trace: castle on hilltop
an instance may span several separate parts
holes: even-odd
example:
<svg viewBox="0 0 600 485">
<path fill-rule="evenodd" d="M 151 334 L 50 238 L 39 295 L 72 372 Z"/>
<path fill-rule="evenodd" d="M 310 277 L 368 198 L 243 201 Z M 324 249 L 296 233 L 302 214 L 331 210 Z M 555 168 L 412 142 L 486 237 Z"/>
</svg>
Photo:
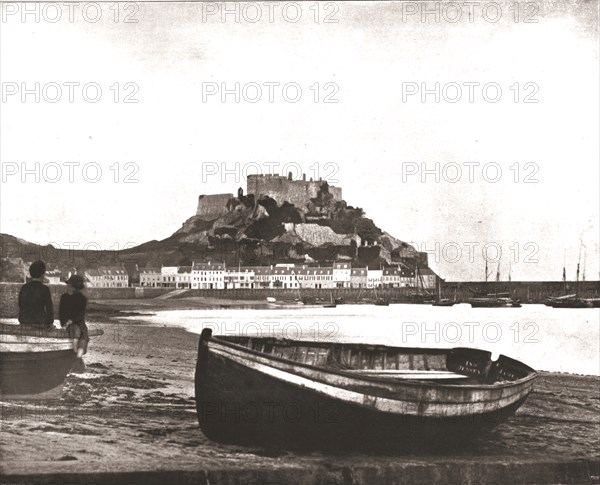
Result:
<svg viewBox="0 0 600 485">
<path fill-rule="evenodd" d="M 291 171 L 287 177 L 276 174 L 258 175 L 248 175 L 247 180 L 247 194 L 253 194 L 258 198 L 265 196 L 269 196 L 279 203 L 288 202 L 296 206 L 297 208 L 304 209 L 311 199 L 317 198 L 320 191 L 327 187 L 329 193 L 332 197 L 334 201 L 342 201 L 342 189 L 327 184 L 327 182 L 320 179 L 318 181 L 306 180 L 306 176 L 304 173 L 302 180 L 293 180 Z"/>
<path fill-rule="evenodd" d="M 324 180 L 307 180 L 304 173 L 302 180 L 293 180 L 291 171 L 287 177 L 278 174 L 252 175 L 247 175 L 247 195 L 253 194 L 257 200 L 266 196 L 271 197 L 280 205 L 287 201 L 303 211 L 312 199 L 318 198 L 320 193 L 329 193 L 333 201 L 342 201 L 342 188 L 330 185 Z M 233 194 L 212 194 L 199 196 L 197 211 L 196 215 L 211 218 L 216 218 L 226 214 L 228 210 L 228 201 L 233 198 Z"/>
</svg>

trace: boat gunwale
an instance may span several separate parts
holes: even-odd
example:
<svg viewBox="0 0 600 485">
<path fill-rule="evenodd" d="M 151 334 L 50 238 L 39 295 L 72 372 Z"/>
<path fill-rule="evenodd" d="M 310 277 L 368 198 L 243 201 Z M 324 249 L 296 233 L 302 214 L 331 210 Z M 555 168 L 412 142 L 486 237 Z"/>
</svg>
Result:
<svg viewBox="0 0 600 485">
<path fill-rule="evenodd" d="M 358 375 L 350 375 L 350 379 L 357 381 L 355 385 L 368 387 L 365 389 L 348 388 L 340 383 L 333 383 L 318 377 L 296 372 L 290 369 L 283 369 L 268 362 L 262 362 L 246 356 L 229 353 L 232 349 L 213 348 L 211 355 L 218 358 L 224 358 L 238 365 L 257 372 L 264 372 L 253 367 L 257 365 L 266 367 L 322 385 L 356 393 L 368 398 L 377 400 L 382 399 L 387 401 L 400 402 L 412 405 L 421 403 L 424 399 L 408 396 L 393 395 L 396 392 L 407 389 L 403 382 L 378 381 L 366 380 Z M 512 391 L 510 395 L 493 396 L 490 389 L 482 390 L 480 389 L 473 391 L 484 395 L 484 397 L 470 402 L 451 400 L 443 398 L 429 399 L 428 404 L 439 406 L 473 406 L 479 404 L 488 405 L 512 398 L 516 395 L 521 395 L 525 390 L 527 395 L 532 389 L 526 390 L 530 387 L 525 384 L 508 388 Z M 434 390 L 438 392 L 453 392 L 457 390 L 453 388 L 427 386 L 430 381 L 414 380 L 420 384 L 419 388 L 426 388 L 427 392 Z M 465 391 L 464 386 L 458 386 L 460 391 Z M 343 378 L 348 376 L 340 376 Z"/>
<path fill-rule="evenodd" d="M 0 322 L 0 343 L 2 340 L 3 336 L 9 336 L 51 339 L 73 339 L 69 335 L 68 331 L 64 328 L 59 329 L 53 326 L 46 327 L 31 325 L 26 325 L 18 323 L 6 323 Z M 88 334 L 90 337 L 101 336 L 105 333 L 101 328 L 88 328 Z"/>
<path fill-rule="evenodd" d="M 536 371 L 521 362 L 501 354 L 498 359 L 501 357 L 517 362 L 530 372 L 523 378 L 512 381 L 501 382 L 490 384 L 452 384 L 433 382 L 425 379 L 423 380 L 402 380 L 400 384 L 415 387 L 429 386 L 433 388 L 465 389 L 486 390 L 498 389 L 512 387 L 526 383 L 535 379 L 538 375 Z M 303 368 L 316 370 L 322 372 L 339 375 L 345 377 L 359 378 L 359 376 L 351 372 L 298 362 L 251 349 L 247 347 L 211 336 L 206 339 L 207 343 L 212 340 L 220 344 L 254 355 L 280 362 L 299 366 Z M 431 350 L 436 351 L 436 353 L 447 353 L 452 350 L 461 349 L 482 350 L 462 347 L 443 349 L 418 348 L 414 347 L 394 347 L 376 344 L 372 346 L 383 349 L 398 350 L 411 349 L 424 351 Z M 317 344 L 320 346 L 327 345 L 327 342 L 316 342 L 287 339 L 274 339 L 267 337 L 256 337 L 255 340 L 273 340 L 281 342 L 296 342 L 300 344 Z M 360 379 L 369 382 L 391 384 L 389 379 L 380 378 L 362 375 Z M 371 346 L 371 344 L 333 343 L 332 345 L 344 345 Z M 249 339 L 255 339 L 252 337 L 246 337 Z"/>
<path fill-rule="evenodd" d="M 52 352 L 73 352 L 73 343 L 72 340 L 68 342 L 50 343 L 36 344 L 38 343 L 4 343 L 0 342 L 0 355 L 19 354 L 42 354 Z M 30 346 L 40 346 L 40 348 L 32 350 Z M 19 349 L 18 345 L 25 346 L 20 348 Z"/>
</svg>

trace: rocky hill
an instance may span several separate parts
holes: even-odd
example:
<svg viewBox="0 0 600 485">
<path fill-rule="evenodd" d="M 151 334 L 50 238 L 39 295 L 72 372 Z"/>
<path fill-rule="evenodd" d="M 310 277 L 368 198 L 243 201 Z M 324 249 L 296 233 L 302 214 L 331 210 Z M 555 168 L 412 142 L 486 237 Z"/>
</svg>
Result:
<svg viewBox="0 0 600 485">
<path fill-rule="evenodd" d="M 280 203 L 268 196 L 257 198 L 252 194 L 245 196 L 240 188 L 238 195 L 227 200 L 225 210 L 220 206 L 213 216 L 209 210 L 192 216 L 171 236 L 161 241 L 150 241 L 133 248 L 121 251 L 70 251 L 55 249 L 50 246 L 39 246 L 5 234 L 0 234 L 2 258 L 20 258 L 27 262 L 39 258 L 49 261 L 49 266 L 68 271 L 75 267 L 82 269 L 123 263 L 132 273 L 135 267 L 159 267 L 163 265 L 188 265 L 195 261 L 223 261 L 231 265 L 260 265 L 282 263 L 311 263 L 330 264 L 334 261 L 345 260 L 361 265 L 376 267 L 396 262 L 411 266 L 418 260 L 425 262 L 422 255 L 409 245 L 393 237 L 379 228 L 371 219 L 365 217 L 364 211 L 328 196 L 326 182 L 321 191 L 306 207 L 299 208 L 287 202 Z"/>
</svg>

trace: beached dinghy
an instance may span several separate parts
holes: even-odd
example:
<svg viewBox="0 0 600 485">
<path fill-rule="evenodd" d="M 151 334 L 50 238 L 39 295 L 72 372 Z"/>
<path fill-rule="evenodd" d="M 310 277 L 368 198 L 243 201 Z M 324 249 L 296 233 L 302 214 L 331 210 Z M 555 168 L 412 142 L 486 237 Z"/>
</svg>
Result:
<svg viewBox="0 0 600 485">
<path fill-rule="evenodd" d="M 47 329 L 24 326 L 18 324 L 0 323 L 0 399 L 52 399 L 60 396 L 65 378 L 75 361 L 76 356 L 73 350 L 73 341 L 64 329 L 51 328 Z M 89 329 L 89 336 L 103 335 L 102 329 Z"/>
<path fill-rule="evenodd" d="M 401 348 L 376 345 L 297 341 L 267 338 L 231 337 L 212 337 L 210 329 L 204 329 L 201 335 L 195 380 L 197 413 L 201 429 L 208 438 L 220 442 L 291 448 L 401 448 L 426 447 L 467 438 L 483 428 L 491 428 L 514 414 L 531 391 L 536 372 L 522 363 L 504 356 L 492 362 L 489 352 L 470 348 L 436 349 Z"/>
</svg>

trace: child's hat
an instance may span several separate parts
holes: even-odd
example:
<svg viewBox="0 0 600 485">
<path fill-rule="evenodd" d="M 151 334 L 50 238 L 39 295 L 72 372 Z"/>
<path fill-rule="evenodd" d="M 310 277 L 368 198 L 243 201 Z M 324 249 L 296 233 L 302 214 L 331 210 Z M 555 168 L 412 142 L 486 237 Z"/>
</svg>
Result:
<svg viewBox="0 0 600 485">
<path fill-rule="evenodd" d="M 65 283 L 69 284 L 75 288 L 80 290 L 84 288 L 85 286 L 83 277 L 79 275 L 75 274 L 74 273 Z"/>
</svg>

